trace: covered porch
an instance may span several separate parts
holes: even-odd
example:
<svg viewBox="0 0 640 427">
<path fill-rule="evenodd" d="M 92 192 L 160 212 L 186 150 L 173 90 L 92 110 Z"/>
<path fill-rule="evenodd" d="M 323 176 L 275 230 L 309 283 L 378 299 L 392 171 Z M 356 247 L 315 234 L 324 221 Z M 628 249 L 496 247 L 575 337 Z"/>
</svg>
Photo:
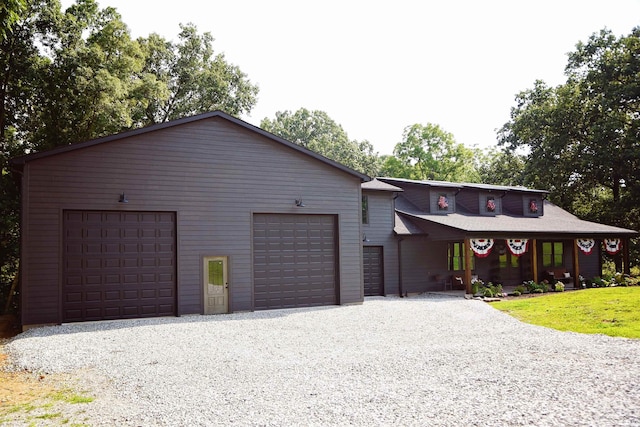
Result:
<svg viewBox="0 0 640 427">
<path fill-rule="evenodd" d="M 581 220 L 545 200 L 545 216 L 537 218 L 521 218 L 504 215 L 492 217 L 471 217 L 457 214 L 433 215 L 397 208 L 395 232 L 397 236 L 400 256 L 400 294 L 435 291 L 459 290 L 472 294 L 472 284 L 476 279 L 501 285 L 506 288 L 517 286 L 526 281 L 540 282 L 546 280 L 552 283 L 560 281 L 569 289 L 582 287 L 580 278 L 590 279 L 601 276 L 604 252 L 621 259 L 624 273 L 629 274 L 629 239 L 639 234 L 634 231 Z"/>
</svg>

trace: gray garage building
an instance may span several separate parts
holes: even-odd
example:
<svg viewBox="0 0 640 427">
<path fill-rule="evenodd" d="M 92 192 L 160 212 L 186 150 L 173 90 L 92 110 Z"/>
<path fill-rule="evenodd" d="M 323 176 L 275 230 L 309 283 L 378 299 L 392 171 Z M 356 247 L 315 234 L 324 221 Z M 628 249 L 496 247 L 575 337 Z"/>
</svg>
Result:
<svg viewBox="0 0 640 427">
<path fill-rule="evenodd" d="M 295 307 L 356 303 L 363 302 L 361 199 L 361 185 L 368 177 L 224 113 L 217 111 L 13 159 L 13 169 L 21 178 L 22 194 L 21 299 L 23 327 L 79 321 L 230 312 Z"/>
</svg>

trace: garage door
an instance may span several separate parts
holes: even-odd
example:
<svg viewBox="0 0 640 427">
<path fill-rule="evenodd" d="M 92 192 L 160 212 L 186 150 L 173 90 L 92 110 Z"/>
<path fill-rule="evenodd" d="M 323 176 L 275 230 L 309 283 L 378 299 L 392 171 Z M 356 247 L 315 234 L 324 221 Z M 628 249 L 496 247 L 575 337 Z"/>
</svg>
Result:
<svg viewBox="0 0 640 427">
<path fill-rule="evenodd" d="M 175 213 L 132 212 L 64 211 L 64 222 L 63 322 L 164 316 L 176 314 L 176 284 Z"/>
<path fill-rule="evenodd" d="M 379 246 L 365 246 L 363 249 L 363 262 L 364 284 L 364 296 L 378 296 L 383 295 L 384 290 L 383 273 L 383 248 Z"/>
<path fill-rule="evenodd" d="M 300 215 L 256 214 L 254 218 L 254 239 L 253 244 L 254 258 L 254 306 L 255 310 L 316 306 L 337 304 L 336 231 L 335 217 L 331 215 Z"/>
</svg>

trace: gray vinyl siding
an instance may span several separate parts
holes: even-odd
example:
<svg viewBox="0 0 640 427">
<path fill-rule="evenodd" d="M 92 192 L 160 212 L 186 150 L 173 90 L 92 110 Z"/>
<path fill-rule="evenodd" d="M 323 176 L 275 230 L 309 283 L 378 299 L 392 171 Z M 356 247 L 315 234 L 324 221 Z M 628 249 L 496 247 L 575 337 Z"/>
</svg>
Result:
<svg viewBox="0 0 640 427">
<path fill-rule="evenodd" d="M 454 273 L 447 270 L 447 242 L 429 240 L 424 237 L 413 237 L 403 239 L 401 243 L 402 289 L 403 293 L 415 293 L 429 291 L 436 291 L 444 289 L 443 283 L 436 280 L 435 276 L 440 275 L 440 279 L 443 280 L 450 278 Z"/>
<path fill-rule="evenodd" d="M 399 282 L 398 255 L 398 242 L 393 232 L 395 215 L 394 212 L 394 193 L 385 191 L 363 191 L 363 195 L 367 196 L 368 200 L 369 223 L 362 226 L 363 233 L 369 241 L 362 244 L 365 246 L 383 246 L 384 293 L 385 295 L 398 294 L 399 290 L 398 286 Z"/>
<path fill-rule="evenodd" d="M 601 276 L 601 266 L 600 262 L 601 256 L 601 241 L 596 239 L 596 246 L 593 250 L 591 254 L 587 255 L 579 250 L 579 274 L 585 278 L 590 279 L 597 276 Z"/>
<path fill-rule="evenodd" d="M 63 210 L 102 210 L 159 211 L 176 212 L 178 315 L 203 313 L 202 256 L 229 256 L 230 311 L 252 310 L 252 218 L 254 213 L 331 214 L 338 217 L 338 256 L 340 303 L 362 302 L 360 198 L 360 179 L 222 118 L 214 117 L 34 160 L 25 164 L 23 186 L 24 207 L 23 222 L 23 325 L 60 322 L 61 235 Z M 126 193 L 129 203 L 117 203 L 121 192 Z M 294 199 L 304 199 L 305 208 L 295 207 Z"/>
</svg>

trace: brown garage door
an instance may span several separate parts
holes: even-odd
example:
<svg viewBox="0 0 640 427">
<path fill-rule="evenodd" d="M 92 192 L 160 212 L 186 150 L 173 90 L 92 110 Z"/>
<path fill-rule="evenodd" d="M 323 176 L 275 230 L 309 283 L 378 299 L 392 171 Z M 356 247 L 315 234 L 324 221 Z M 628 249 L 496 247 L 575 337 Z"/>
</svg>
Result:
<svg viewBox="0 0 640 427">
<path fill-rule="evenodd" d="M 364 283 L 364 296 L 378 296 L 383 295 L 384 290 L 383 271 L 383 248 L 379 246 L 365 246 L 363 249 L 363 261 Z"/>
<path fill-rule="evenodd" d="M 254 219 L 254 239 L 253 243 L 254 263 L 254 306 L 255 310 L 315 306 L 337 304 L 336 231 L 335 217 L 331 215 L 307 215 L 255 214 Z"/>
<path fill-rule="evenodd" d="M 141 212 L 64 211 L 64 218 L 63 322 L 164 316 L 176 314 L 176 284 L 175 213 Z"/>
</svg>

